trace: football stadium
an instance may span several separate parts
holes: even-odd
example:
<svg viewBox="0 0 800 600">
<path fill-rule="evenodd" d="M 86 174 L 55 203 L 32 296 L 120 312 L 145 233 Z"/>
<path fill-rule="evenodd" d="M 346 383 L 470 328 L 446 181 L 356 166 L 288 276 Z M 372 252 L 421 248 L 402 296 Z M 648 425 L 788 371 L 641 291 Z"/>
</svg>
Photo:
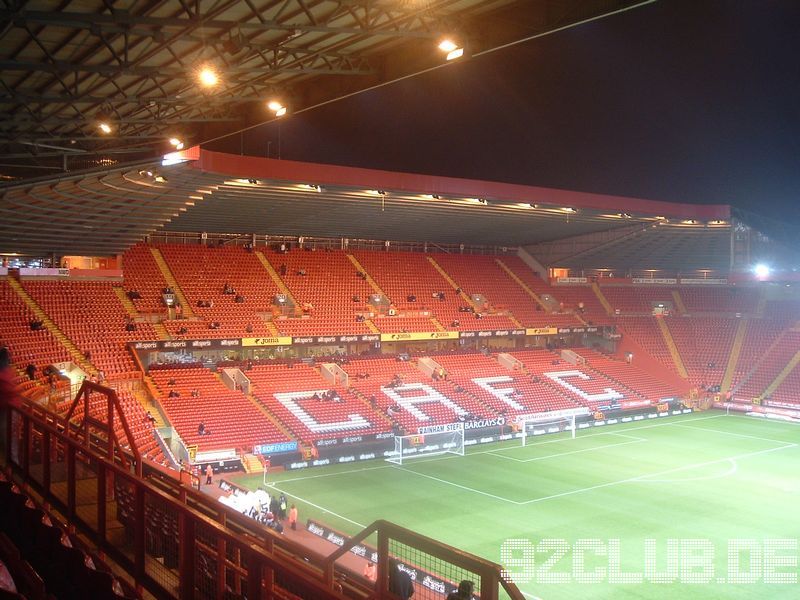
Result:
<svg viewBox="0 0 800 600">
<path fill-rule="evenodd" d="M 287 158 L 291 120 L 318 106 L 446 69 L 469 67 L 504 47 L 616 20 L 653 2 L 314 2 L 269 2 L 83 4 L 32 2 L 4 10 L 0 213 L 0 439 L 0 596 L 9 598 L 364 599 L 527 599 L 796 598 L 798 581 L 800 418 L 800 283 L 796 241 L 736 204 L 679 202 L 467 176 Z"/>
</svg>

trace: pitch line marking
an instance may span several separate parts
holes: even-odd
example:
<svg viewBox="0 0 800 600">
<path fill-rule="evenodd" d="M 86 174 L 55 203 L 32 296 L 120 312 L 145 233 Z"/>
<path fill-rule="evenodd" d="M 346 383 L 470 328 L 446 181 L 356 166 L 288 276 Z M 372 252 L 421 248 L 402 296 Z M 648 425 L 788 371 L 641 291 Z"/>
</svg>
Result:
<svg viewBox="0 0 800 600">
<path fill-rule="evenodd" d="M 726 472 L 720 474 L 685 478 L 654 479 L 642 478 L 639 482 L 646 483 L 679 483 L 688 482 L 709 481 L 724 478 L 735 474 L 738 470 L 738 462 L 733 459 L 728 459 L 730 466 Z"/>
<path fill-rule="evenodd" d="M 608 448 L 627 445 L 636 443 L 647 442 L 648 440 L 644 438 L 634 438 L 634 439 L 627 441 L 608 444 L 576 450 L 569 451 L 524 459 L 520 459 L 496 453 L 488 453 L 491 455 L 508 460 L 521 463 L 526 463 L 564 456 L 600 450 Z M 623 436 L 626 437 L 633 437 L 631 436 Z"/>
<path fill-rule="evenodd" d="M 271 488 L 279 492 L 286 494 L 295 500 L 300 501 L 319 510 L 323 511 L 323 513 L 332 515 L 359 527 L 363 529 L 367 526 L 357 522 L 325 508 L 301 497 L 283 490 L 272 483 L 268 483 L 267 487 Z"/>
<path fill-rule="evenodd" d="M 390 468 L 391 464 L 367 467 L 331 473 L 327 473 L 275 480 L 280 484 L 324 477 L 334 477 L 341 474 L 348 474 Z M 626 432 L 669 426 L 675 426 L 688 421 L 690 422 L 721 418 L 727 415 L 713 415 L 709 416 L 682 420 L 678 422 L 673 421 L 648 424 L 635 427 L 628 427 L 622 430 Z M 516 451 L 524 447 L 520 445 L 506 448 L 474 451 L 467 451 L 466 456 L 489 454 L 508 451 Z M 421 464 L 463 457 L 451 455 L 425 457 L 419 460 L 417 464 Z M 579 437 L 583 438 L 613 435 L 633 438 L 635 436 L 627 436 L 622 432 L 606 431 L 591 433 Z M 559 438 L 535 443 L 525 447 L 537 446 L 567 441 Z"/>
<path fill-rule="evenodd" d="M 573 495 L 626 483 L 632 483 L 639 482 L 648 477 L 655 477 L 727 461 L 736 460 L 770 453 L 791 448 L 796 448 L 799 444 L 785 444 L 785 445 L 764 450 L 747 453 L 719 459 L 686 465 L 679 467 L 648 474 L 644 474 L 637 476 L 578 489 L 533 499 L 519 503 L 524 505 L 537 503 L 552 499 Z"/>
<path fill-rule="evenodd" d="M 498 500 L 517 505 L 524 504 L 521 502 L 512 500 L 466 486 L 430 475 L 408 469 L 398 465 L 393 465 L 395 469 L 396 469 L 436 481 L 444 484 L 453 486 L 464 490 L 469 491 Z"/>
<path fill-rule="evenodd" d="M 757 436 L 721 430 L 712 429 L 690 425 L 680 424 L 676 424 L 676 426 L 701 431 L 710 432 L 739 437 L 752 439 L 774 443 L 783 444 L 790 443 L 785 440 L 779 440 Z"/>
<path fill-rule="evenodd" d="M 390 465 L 379 465 L 381 466 L 365 467 L 335 472 L 312 475 L 276 480 L 276 482 L 281 484 L 290 482 L 307 480 L 319 478 L 330 477 L 346 474 L 358 473 L 389 468 L 390 468 Z"/>
</svg>

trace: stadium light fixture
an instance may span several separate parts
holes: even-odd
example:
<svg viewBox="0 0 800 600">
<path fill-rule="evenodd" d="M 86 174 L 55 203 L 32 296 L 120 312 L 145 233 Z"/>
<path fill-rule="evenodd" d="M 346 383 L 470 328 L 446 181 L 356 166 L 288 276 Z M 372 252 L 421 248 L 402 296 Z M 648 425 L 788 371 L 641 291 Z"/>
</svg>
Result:
<svg viewBox="0 0 800 600">
<path fill-rule="evenodd" d="M 287 108 L 280 102 L 276 100 L 272 100 L 267 103 L 267 107 L 270 111 L 274 112 L 276 117 L 284 116 L 287 112 Z"/>
<path fill-rule="evenodd" d="M 103 121 L 98 124 L 98 127 L 102 133 L 107 135 L 111 133 L 112 129 L 111 125 L 107 122 Z"/>
<path fill-rule="evenodd" d="M 438 44 L 438 48 L 442 51 L 446 53 L 452 52 L 458 48 L 458 46 L 452 39 L 447 38 L 443 40 Z"/>
<path fill-rule="evenodd" d="M 208 88 L 212 88 L 218 85 L 220 79 L 215 69 L 210 66 L 206 65 L 201 67 L 197 74 L 198 81 L 202 87 Z"/>
<path fill-rule="evenodd" d="M 176 137 L 172 137 L 169 139 L 169 143 L 178 150 L 182 150 L 185 146 L 183 142 L 183 141 Z"/>
<path fill-rule="evenodd" d="M 771 269 L 768 264 L 760 263 L 754 266 L 754 271 L 755 275 L 760 278 L 765 278 L 770 275 Z"/>
<path fill-rule="evenodd" d="M 442 39 L 438 45 L 439 50 L 445 53 L 447 62 L 463 57 L 465 53 L 464 46 L 450 38 Z"/>
</svg>

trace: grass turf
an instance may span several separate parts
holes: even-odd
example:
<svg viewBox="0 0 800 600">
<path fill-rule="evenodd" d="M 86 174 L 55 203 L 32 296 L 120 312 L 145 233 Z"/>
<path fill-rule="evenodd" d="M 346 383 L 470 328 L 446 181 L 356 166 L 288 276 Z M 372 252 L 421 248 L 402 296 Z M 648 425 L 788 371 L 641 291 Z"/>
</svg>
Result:
<svg viewBox="0 0 800 600">
<path fill-rule="evenodd" d="M 759 552 L 768 539 L 794 540 L 794 547 L 776 552 L 796 564 L 777 568 L 777 572 L 797 575 L 800 482 L 796 469 L 800 458 L 800 428 L 795 424 L 713 413 L 702 413 L 579 431 L 577 437 L 543 436 L 522 447 L 519 441 L 468 448 L 465 457 L 450 455 L 414 459 L 401 466 L 375 461 L 268 475 L 271 492 L 282 491 L 298 506 L 302 520 L 310 516 L 351 535 L 380 517 L 496 562 L 503 562 L 500 552 L 505 540 L 517 538 L 535 560 L 537 570 L 507 562 L 525 595 L 547 600 L 565 598 L 796 598 L 798 585 L 766 583 L 760 568 L 751 566 L 744 553 L 740 570 L 753 575 L 754 582 L 734 585 L 722 581 L 733 574 L 728 563 L 729 539 L 751 539 Z M 677 554 L 683 569 L 673 572 L 673 583 L 615 583 L 614 540 L 619 540 L 620 572 L 644 573 L 645 539 L 655 540 L 657 570 L 667 571 L 667 547 L 671 540 L 701 539 L 713 554 L 712 572 L 701 565 L 690 569 L 688 541 Z M 600 569 L 597 583 L 581 582 L 574 566 L 576 544 L 590 544 L 584 573 Z M 535 547 L 545 538 L 560 539 L 565 555 L 547 570 L 545 560 L 556 558 L 557 552 Z M 260 475 L 240 478 L 239 483 L 255 488 L 263 482 Z M 548 583 L 554 572 L 567 581 Z M 523 556 L 518 549 L 511 558 Z"/>
</svg>

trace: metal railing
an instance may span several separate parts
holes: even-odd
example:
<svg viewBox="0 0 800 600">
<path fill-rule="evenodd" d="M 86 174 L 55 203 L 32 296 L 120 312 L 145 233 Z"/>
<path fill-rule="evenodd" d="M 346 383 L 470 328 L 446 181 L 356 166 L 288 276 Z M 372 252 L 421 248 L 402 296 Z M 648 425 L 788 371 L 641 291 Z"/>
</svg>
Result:
<svg viewBox="0 0 800 600">
<path fill-rule="evenodd" d="M 379 520 L 326 556 L 273 531 L 180 481 L 179 473 L 140 459 L 135 449 L 127 454 L 126 442 L 115 439 L 113 423 L 119 407 L 113 389 L 86 382 L 76 397 L 70 413 L 80 421 L 72 422 L 31 401 L 8 409 L 5 427 L 0 430 L 6 441 L 5 465 L 25 487 L 33 491 L 126 572 L 136 586 L 160 598 L 219 599 L 235 597 L 322 600 L 337 598 L 395 599 L 388 586 L 390 558 L 415 566 L 445 581 L 457 583 L 462 577 L 474 580 L 483 600 L 497 600 L 501 586 L 512 600 L 524 600 L 514 584 L 502 579 L 500 566 L 388 522 Z M 352 546 L 372 535 L 377 535 L 378 584 L 370 581 L 338 561 Z M 420 600 L 444 598 L 441 590 L 422 587 L 416 582 Z M 87 423 L 79 409 L 91 412 Z"/>
</svg>

